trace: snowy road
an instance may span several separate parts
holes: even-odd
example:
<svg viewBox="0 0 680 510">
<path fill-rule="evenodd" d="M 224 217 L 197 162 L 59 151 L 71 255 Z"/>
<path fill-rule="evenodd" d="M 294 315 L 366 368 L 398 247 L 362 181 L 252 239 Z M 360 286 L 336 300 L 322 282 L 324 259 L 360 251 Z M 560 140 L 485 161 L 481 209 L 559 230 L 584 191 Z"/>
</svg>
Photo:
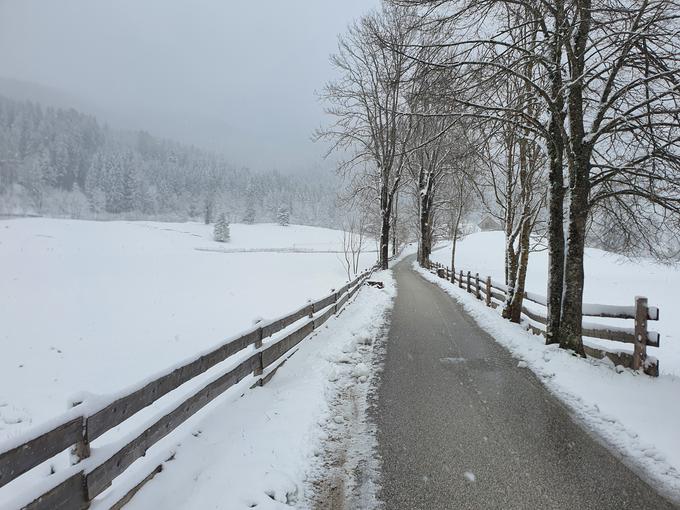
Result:
<svg viewBox="0 0 680 510">
<path fill-rule="evenodd" d="M 384 371 L 374 412 L 378 430 L 378 448 L 383 465 L 381 498 L 387 509 L 551 509 L 574 508 L 584 509 L 673 508 L 670 504 L 574 422 L 566 408 L 544 388 L 531 372 L 524 368 L 467 316 L 458 304 L 437 287 L 425 281 L 411 269 L 411 262 L 409 258 L 394 268 L 398 289 L 387 348 Z"/>
</svg>

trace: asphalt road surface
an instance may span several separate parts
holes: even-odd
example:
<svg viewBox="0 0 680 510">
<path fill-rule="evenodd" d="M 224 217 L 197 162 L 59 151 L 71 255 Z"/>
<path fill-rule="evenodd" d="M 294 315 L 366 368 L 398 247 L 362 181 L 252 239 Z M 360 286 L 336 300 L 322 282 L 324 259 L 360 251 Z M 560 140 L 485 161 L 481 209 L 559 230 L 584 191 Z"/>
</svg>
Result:
<svg viewBox="0 0 680 510">
<path fill-rule="evenodd" d="M 563 405 L 544 388 L 528 369 L 518 368 L 516 359 L 477 326 L 458 304 L 437 287 L 421 278 L 412 270 L 410 258 L 395 267 L 398 289 L 387 346 L 385 364 L 374 411 L 378 432 L 378 447 L 383 466 L 380 497 L 387 510 L 411 509 L 579 509 L 669 509 L 674 507 L 577 424 Z"/>
</svg>

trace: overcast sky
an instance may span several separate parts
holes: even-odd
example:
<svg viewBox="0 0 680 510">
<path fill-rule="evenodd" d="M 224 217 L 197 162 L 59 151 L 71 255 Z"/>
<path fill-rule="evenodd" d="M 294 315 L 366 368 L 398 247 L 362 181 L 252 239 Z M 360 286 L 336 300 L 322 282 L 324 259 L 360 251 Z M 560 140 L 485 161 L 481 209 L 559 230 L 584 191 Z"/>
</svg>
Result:
<svg viewBox="0 0 680 510">
<path fill-rule="evenodd" d="M 375 0 L 0 0 L 0 76 L 26 81 L 53 88 L 71 98 L 75 107 L 86 109 L 113 125 L 140 129 L 223 152 L 235 165 L 261 169 L 275 168 L 285 171 L 301 167 L 310 168 L 320 163 L 323 148 L 309 140 L 313 130 L 323 122 L 323 112 L 315 94 L 333 74 L 327 56 L 336 49 L 336 36 L 354 19 L 379 3 Z"/>
</svg>

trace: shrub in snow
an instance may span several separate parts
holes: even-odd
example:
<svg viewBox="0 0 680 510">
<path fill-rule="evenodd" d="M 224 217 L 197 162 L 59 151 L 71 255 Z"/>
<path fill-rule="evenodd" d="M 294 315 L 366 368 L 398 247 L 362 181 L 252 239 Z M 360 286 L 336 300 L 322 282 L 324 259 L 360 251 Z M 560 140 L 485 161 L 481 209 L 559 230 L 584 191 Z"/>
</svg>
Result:
<svg viewBox="0 0 680 510">
<path fill-rule="evenodd" d="M 287 226 L 289 225 L 290 215 L 288 208 L 284 206 L 281 206 L 278 211 L 277 216 L 277 220 L 280 226 Z"/>
<path fill-rule="evenodd" d="M 224 213 L 222 213 L 215 224 L 214 229 L 214 240 L 218 242 L 228 242 L 230 238 L 230 234 L 229 225 L 227 221 Z"/>
</svg>

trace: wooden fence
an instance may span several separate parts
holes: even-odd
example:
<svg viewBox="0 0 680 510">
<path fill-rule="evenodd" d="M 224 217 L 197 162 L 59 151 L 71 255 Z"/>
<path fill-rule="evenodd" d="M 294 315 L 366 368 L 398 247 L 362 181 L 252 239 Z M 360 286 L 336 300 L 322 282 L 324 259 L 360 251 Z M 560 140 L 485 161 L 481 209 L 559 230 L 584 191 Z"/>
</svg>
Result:
<svg viewBox="0 0 680 510">
<path fill-rule="evenodd" d="M 647 297 L 636 297 L 633 305 L 627 306 L 583 304 L 583 316 L 634 321 L 634 327 L 621 327 L 583 321 L 582 336 L 633 344 L 633 354 L 618 350 L 606 350 L 584 345 L 585 352 L 589 356 L 599 359 L 608 358 L 615 364 L 636 370 L 642 368 L 646 374 L 656 377 L 659 373 L 658 362 L 656 358 L 647 355 L 647 346 L 659 347 L 660 343 L 659 333 L 647 330 L 648 321 L 659 319 L 659 308 L 648 306 Z M 487 305 L 494 308 L 504 305 L 507 299 L 507 288 L 504 284 L 494 281 L 489 275 L 481 279 L 478 273 L 460 270 L 456 273 L 446 266 L 433 262 L 431 266 L 431 272 L 454 283 L 469 293 L 474 293 L 477 299 L 483 299 Z M 535 334 L 545 335 L 545 329 L 547 321 L 547 311 L 532 310 L 524 304 L 522 308 L 522 315 L 527 321 L 529 329 Z M 547 308 L 547 297 L 525 291 L 523 299 L 543 309 Z"/>
<path fill-rule="evenodd" d="M 0 444 L 0 488 L 70 448 L 74 460 L 70 470 L 50 476 L 47 480 L 54 479 L 54 483 L 46 485 L 42 479 L 34 500 L 22 507 L 28 510 L 63 510 L 84 509 L 136 460 L 146 455 L 147 450 L 223 392 L 251 374 L 258 377 L 253 387 L 267 383 L 279 367 L 287 360 L 292 349 L 333 315 L 353 296 L 372 273 L 371 269 L 319 301 L 307 305 L 286 316 L 273 321 L 258 323 L 248 332 L 189 362 L 139 386 L 127 394 L 104 403 L 98 402 L 96 407 L 80 404 L 52 422 L 57 424 L 48 431 L 24 436 L 20 444 L 3 448 Z M 98 456 L 90 457 L 90 443 L 164 396 L 236 354 L 243 360 L 224 374 L 205 382 L 170 410 L 105 458 Z M 110 508 L 117 509 L 123 506 L 142 485 L 161 470 L 163 466 L 154 466 L 153 470 Z M 265 339 L 303 320 L 302 324 L 275 341 L 263 343 Z M 252 346 L 250 354 L 245 350 Z"/>
</svg>

